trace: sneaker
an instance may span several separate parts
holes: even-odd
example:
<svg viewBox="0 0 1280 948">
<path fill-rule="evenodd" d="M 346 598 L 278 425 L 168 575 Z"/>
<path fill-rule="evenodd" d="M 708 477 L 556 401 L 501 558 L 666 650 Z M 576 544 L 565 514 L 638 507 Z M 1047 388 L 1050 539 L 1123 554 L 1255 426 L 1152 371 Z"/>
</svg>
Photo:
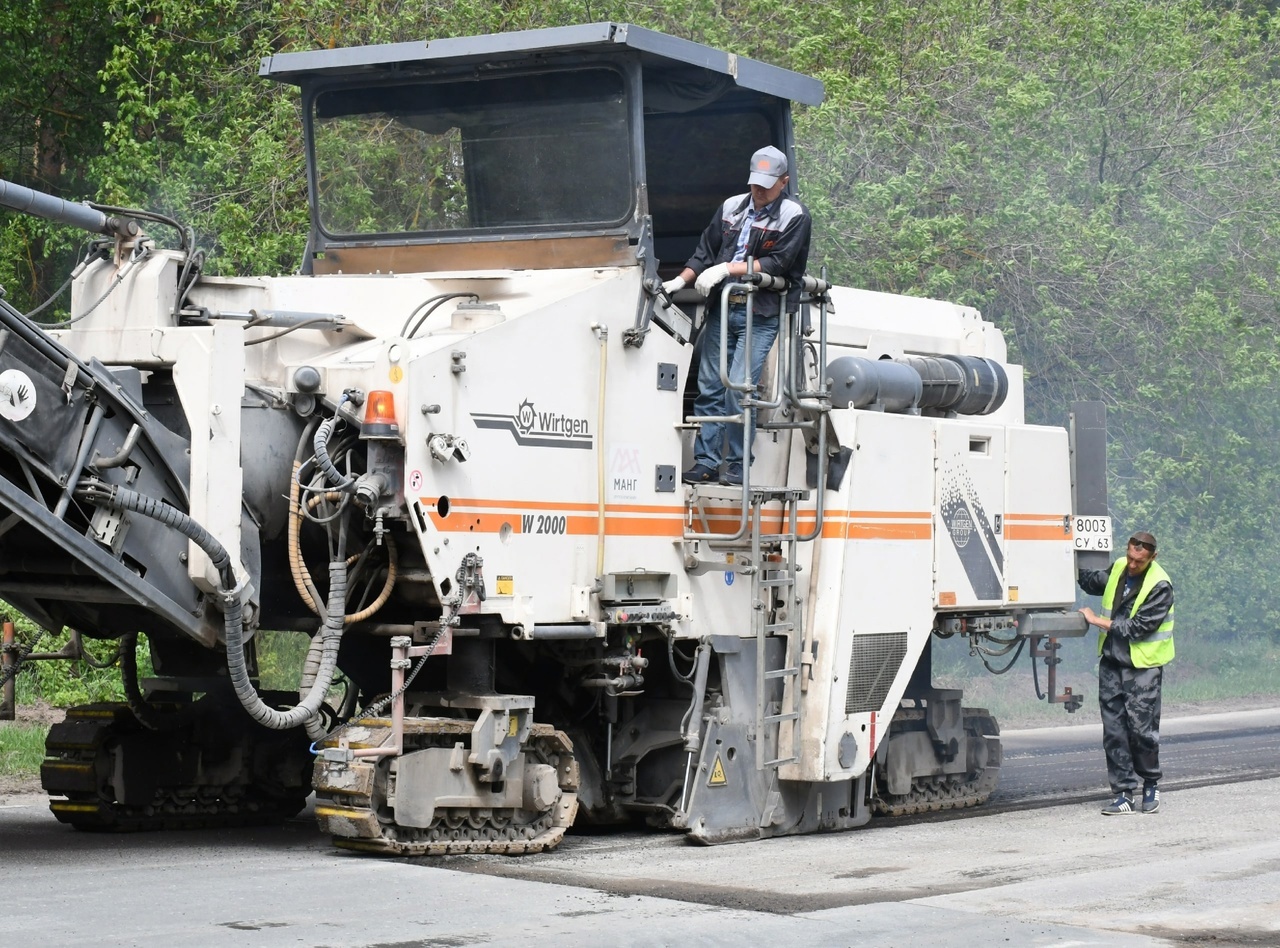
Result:
<svg viewBox="0 0 1280 948">
<path fill-rule="evenodd" d="M 717 476 L 717 472 L 716 468 L 704 464 L 698 463 L 692 468 L 682 473 L 682 482 L 686 484 L 705 484 L 714 482 Z"/>
<path fill-rule="evenodd" d="M 1156 813 L 1160 807 L 1160 794 L 1156 785 L 1149 785 L 1144 787 L 1141 809 L 1144 814 Z"/>
<path fill-rule="evenodd" d="M 1137 812 L 1133 806 L 1133 800 L 1131 796 L 1125 793 L 1118 794 L 1113 802 L 1101 810 L 1102 815 L 1116 815 L 1133 813 Z"/>
<path fill-rule="evenodd" d="M 739 462 L 732 462 L 726 465 L 724 472 L 719 479 L 720 484 L 728 486 L 741 486 L 743 482 L 743 465 Z"/>
</svg>

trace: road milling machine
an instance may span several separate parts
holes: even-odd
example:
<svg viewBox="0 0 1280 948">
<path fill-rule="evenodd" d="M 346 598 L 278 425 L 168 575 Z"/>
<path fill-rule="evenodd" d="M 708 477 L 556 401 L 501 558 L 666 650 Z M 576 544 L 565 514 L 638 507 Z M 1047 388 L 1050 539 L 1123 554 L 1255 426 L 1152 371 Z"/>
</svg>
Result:
<svg viewBox="0 0 1280 948">
<path fill-rule="evenodd" d="M 820 270 L 807 276 L 759 385 L 742 396 L 759 430 L 743 485 L 682 485 L 696 429 L 689 378 L 704 301 L 690 290 L 669 298 L 661 281 L 679 271 L 719 202 L 744 190 L 749 155 L 771 143 L 795 160 L 791 104 L 821 102 L 819 81 L 627 24 L 600 23 L 528 32 L 271 55 L 260 75 L 300 89 L 312 222 L 301 271 L 288 276 L 207 276 L 189 230 L 159 214 L 62 200 L 0 182 L 0 204 L 99 233 L 73 277 L 68 319 L 46 327 L 0 301 L 0 598 L 44 628 L 117 641 L 125 701 L 72 708 L 50 732 L 41 776 L 57 819 L 84 829 L 120 830 L 277 820 L 298 812 L 314 789 L 319 826 L 343 847 L 395 854 L 538 852 L 557 845 L 570 825 L 644 822 L 707 843 L 859 827 L 873 816 L 980 804 L 996 786 L 1002 756 L 996 720 L 931 681 L 931 639 L 959 635 L 984 655 L 1015 655 L 1028 642 L 1052 675 L 1058 638 L 1086 630 L 1073 607 L 1077 549 L 1107 546 L 1100 417 L 1083 410 L 1066 429 L 1025 423 L 1022 376 L 996 327 L 967 306 L 832 286 Z M 262 629 L 310 635 L 298 693 L 262 692 L 255 647 Z M 140 676 L 134 647 L 144 633 L 155 675 Z M 1078 702 L 1049 679 L 1049 700 Z"/>
</svg>

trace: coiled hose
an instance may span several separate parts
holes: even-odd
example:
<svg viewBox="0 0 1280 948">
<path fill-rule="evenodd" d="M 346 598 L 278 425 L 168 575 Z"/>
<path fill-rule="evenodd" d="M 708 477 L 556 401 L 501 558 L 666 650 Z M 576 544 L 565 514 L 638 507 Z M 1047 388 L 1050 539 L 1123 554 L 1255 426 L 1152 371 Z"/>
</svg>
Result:
<svg viewBox="0 0 1280 948">
<path fill-rule="evenodd" d="M 189 516 L 164 502 L 121 487 L 96 484 L 80 492 L 87 502 L 100 506 L 117 507 L 157 521 L 185 535 L 208 555 L 219 577 L 219 591 L 223 599 L 225 640 L 229 678 L 240 703 L 254 720 L 270 729 L 285 730 L 304 724 L 317 715 L 335 675 L 345 607 L 347 570 L 342 542 L 330 569 L 330 582 L 327 613 L 321 630 L 322 654 L 314 683 L 310 691 L 298 705 L 286 711 L 277 710 L 263 702 L 249 677 L 244 652 L 243 609 L 230 557 L 219 541 Z"/>
<path fill-rule="evenodd" d="M 314 456 L 319 467 L 334 490 L 349 493 L 354 492 L 355 478 L 344 474 L 333 464 L 328 452 L 328 443 L 333 431 L 340 419 L 336 413 L 334 416 L 322 422 L 316 430 L 313 441 Z M 338 411 L 347 399 L 345 395 L 338 405 Z"/>
</svg>

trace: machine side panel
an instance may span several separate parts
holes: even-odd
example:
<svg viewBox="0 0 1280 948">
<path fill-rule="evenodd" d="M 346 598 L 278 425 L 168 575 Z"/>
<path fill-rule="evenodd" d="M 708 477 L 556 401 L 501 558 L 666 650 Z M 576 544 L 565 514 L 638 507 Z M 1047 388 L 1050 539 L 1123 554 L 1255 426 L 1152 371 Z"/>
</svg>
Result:
<svg viewBox="0 0 1280 948">
<path fill-rule="evenodd" d="M 1004 603 L 1005 542 L 1004 527 L 1006 428 L 973 422 L 966 418 L 937 421 L 935 556 L 935 604 L 942 610 Z"/>
<path fill-rule="evenodd" d="M 465 552 L 482 556 L 489 598 L 484 608 L 518 624 L 587 622 L 591 617 L 589 592 L 598 574 L 639 570 L 683 574 L 677 542 L 682 535 L 683 499 L 672 478 L 662 490 L 654 473 L 660 464 L 678 472 L 680 392 L 658 389 L 658 363 L 676 364 L 681 379 L 688 363 L 687 349 L 661 333 L 652 333 L 640 349 L 624 349 L 621 338 L 634 317 L 639 271 L 620 271 L 549 309 L 506 320 L 474 334 L 459 334 L 447 345 L 413 360 L 409 370 L 410 416 L 404 483 L 423 514 L 415 520 L 429 568 L 439 584 L 453 576 Z M 427 443 L 434 434 L 464 438 L 471 452 L 465 462 L 433 458 Z M 602 565 L 598 512 L 602 489 L 606 509 Z M 606 324 L 609 331 L 604 355 L 592 323 Z M 600 373 L 606 376 L 603 432 L 599 410 Z M 422 415 L 420 405 L 439 405 L 439 411 Z"/>
<path fill-rule="evenodd" d="M 779 769 L 783 779 L 838 780 L 863 773 L 869 762 L 877 739 L 883 737 L 932 627 L 933 475 L 935 420 L 865 411 L 832 413 L 831 418 L 841 441 L 855 450 L 841 493 L 829 495 L 817 569 L 821 575 L 811 634 L 815 647 L 813 678 L 804 697 L 802 713 L 804 751 L 799 762 Z"/>
<path fill-rule="evenodd" d="M 1006 566 L 1005 580 L 1007 599 L 1013 606 L 1068 606 L 1075 598 L 1072 537 L 1070 523 L 1070 490 L 1067 434 L 1062 428 L 1028 427 L 1009 427 L 1005 525 Z"/>
</svg>

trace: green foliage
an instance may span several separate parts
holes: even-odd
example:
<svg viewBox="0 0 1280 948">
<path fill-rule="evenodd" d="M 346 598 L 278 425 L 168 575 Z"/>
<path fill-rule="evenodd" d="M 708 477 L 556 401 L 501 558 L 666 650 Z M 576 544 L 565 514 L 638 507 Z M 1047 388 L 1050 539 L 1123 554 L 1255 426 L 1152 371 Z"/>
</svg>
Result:
<svg viewBox="0 0 1280 948">
<path fill-rule="evenodd" d="M 118 642 L 82 639 L 82 644 L 92 660 L 45 660 L 25 662 L 15 682 L 16 700 L 19 706 L 42 702 L 58 707 L 103 701 L 118 701 L 124 699 L 119 670 L 114 661 L 118 651 Z M 0 612 L 10 616 L 14 622 L 17 642 L 39 652 L 58 652 L 70 643 L 70 634 L 62 630 L 55 634 L 41 634 L 38 626 L 14 614 L 0 603 Z M 140 636 L 136 653 L 140 678 L 154 674 L 145 637 Z"/>
<path fill-rule="evenodd" d="M 213 273 L 270 273 L 295 269 L 304 245 L 307 208 L 296 91 L 258 78 L 259 58 L 283 51 L 436 38 L 615 19 L 632 22 L 818 76 L 827 84 L 824 104 L 797 112 L 799 181 L 815 217 L 814 263 L 826 263 L 840 282 L 887 291 L 941 297 L 979 307 L 1004 330 L 1013 358 L 1025 365 L 1029 420 L 1060 424 L 1072 399 L 1101 399 L 1109 407 L 1113 509 L 1121 533 L 1139 525 L 1155 531 L 1179 592 L 1178 626 L 1197 636 L 1278 636 L 1280 580 L 1257 553 L 1280 543 L 1280 519 L 1271 515 L 1280 486 L 1280 365 L 1276 355 L 1280 318 L 1280 92 L 1274 3 L 1191 0 L 775 0 L 445 0 L 425 6 L 382 0 L 360 6 L 329 0 L 108 1 L 92 7 L 55 0 L 17 0 L 0 12 L 0 96 L 9 108 L 0 135 L 0 173 L 65 194 L 168 212 L 194 226 Z M 60 283 L 84 237 L 44 223 L 4 213 L 0 218 L 0 281 L 20 307 L 30 307 Z"/>
<path fill-rule="evenodd" d="M 310 643 L 308 635 L 295 632 L 276 632 L 263 630 L 254 635 L 261 689 L 266 690 L 297 691 L 304 662 Z"/>
</svg>

